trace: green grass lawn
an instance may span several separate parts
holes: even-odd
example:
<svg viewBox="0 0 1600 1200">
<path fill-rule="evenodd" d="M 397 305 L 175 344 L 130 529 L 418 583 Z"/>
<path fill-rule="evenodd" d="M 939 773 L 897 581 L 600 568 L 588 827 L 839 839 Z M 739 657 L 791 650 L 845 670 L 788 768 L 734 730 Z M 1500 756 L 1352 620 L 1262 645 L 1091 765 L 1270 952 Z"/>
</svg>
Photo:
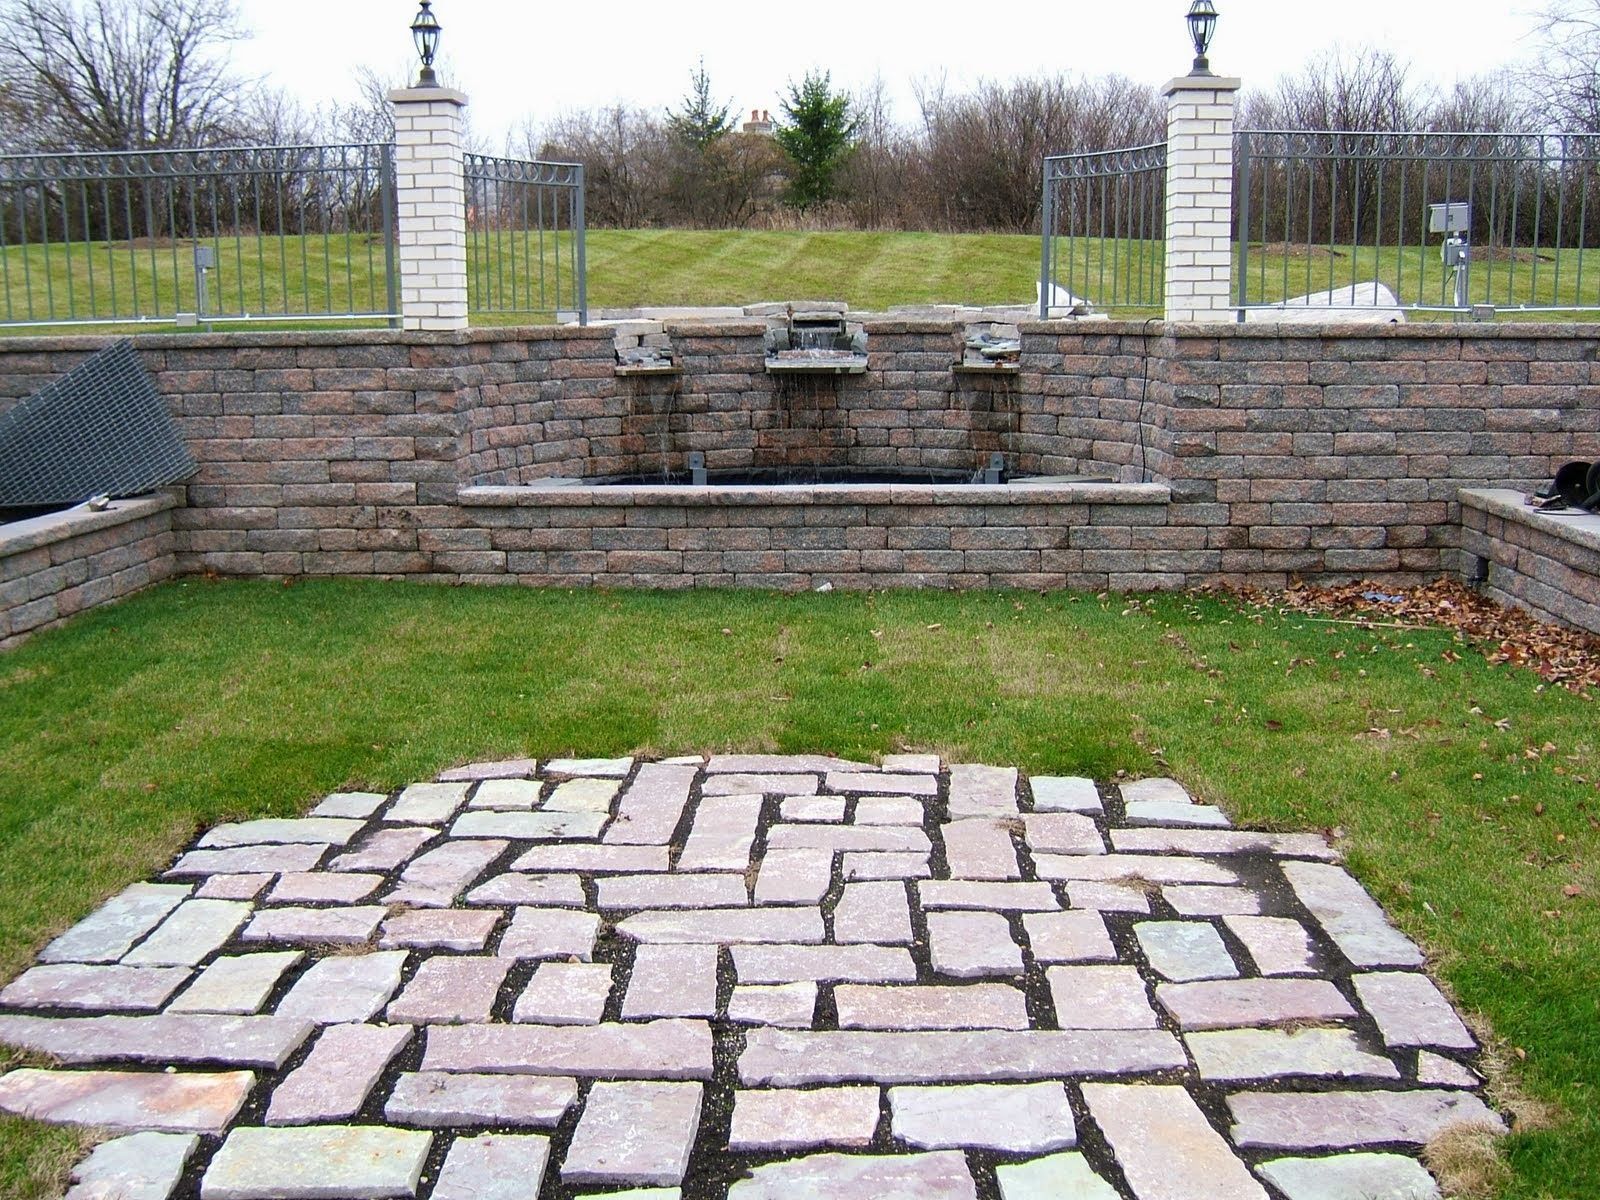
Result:
<svg viewBox="0 0 1600 1200">
<path fill-rule="evenodd" d="M 860 311 L 916 304 L 1035 304 L 1040 262 L 1040 239 L 1026 235 L 765 231 L 591 230 L 586 239 L 590 309 L 725 305 L 792 299 L 844 300 Z M 0 321 L 44 323 L 70 312 L 107 319 L 139 312 L 159 320 L 146 328 L 167 329 L 171 313 L 195 308 L 191 243 L 110 247 L 78 245 L 0 249 Z M 211 310 L 283 315 L 278 324 L 344 311 L 384 312 L 387 302 L 382 243 L 364 235 L 220 242 L 210 285 Z M 1253 244 L 1247 259 L 1248 297 L 1253 304 L 1379 278 L 1407 303 L 1443 304 L 1449 291 L 1434 246 L 1354 250 L 1349 247 L 1286 248 Z M 475 234 L 468 247 L 474 324 L 536 323 L 576 304 L 571 235 L 544 239 L 512 234 Z M 1159 311 L 1162 242 L 1063 238 L 1057 245 L 1057 282 L 1117 316 L 1146 316 Z M 1505 261 L 1484 252 L 1474 267 L 1472 299 L 1499 304 L 1600 304 L 1600 251 L 1545 251 Z M 26 325 L 9 324 L 5 333 L 39 332 Z M 335 325 L 384 324 L 341 317 Z"/>
<path fill-rule="evenodd" d="M 10 977 L 46 940 L 127 883 L 153 875 L 198 828 L 221 820 L 298 813 L 325 792 L 350 787 L 389 789 L 456 763 L 491 756 L 818 750 L 865 757 L 903 749 L 1097 778 L 1171 772 L 1245 824 L 1341 831 L 1349 865 L 1426 948 L 1467 1009 L 1492 1023 L 1526 1092 L 1558 1113 L 1555 1123 L 1508 1139 L 1514 1200 L 1591 1197 L 1600 1172 L 1600 874 L 1600 729 L 1594 704 L 1483 660 L 1443 632 L 1363 629 L 1301 616 L 1255 616 L 1210 599 L 1011 594 L 764 595 L 730 592 L 671 595 L 430 588 L 397 584 L 175 582 L 41 636 L 0 661 L 0 978 Z M 0 1197 L 32 1197 L 74 1144 L 73 1134 L 13 1121 L 0 1123 Z"/>
</svg>

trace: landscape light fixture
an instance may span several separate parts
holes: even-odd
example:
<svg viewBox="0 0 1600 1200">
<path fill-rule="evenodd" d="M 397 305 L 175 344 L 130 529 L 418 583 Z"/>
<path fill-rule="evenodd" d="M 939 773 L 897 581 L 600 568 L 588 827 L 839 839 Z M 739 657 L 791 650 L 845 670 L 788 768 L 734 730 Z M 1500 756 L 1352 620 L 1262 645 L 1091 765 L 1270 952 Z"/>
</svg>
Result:
<svg viewBox="0 0 1600 1200">
<path fill-rule="evenodd" d="M 1186 19 L 1188 24 L 1196 55 L 1191 74 L 1197 76 L 1212 76 L 1207 54 L 1214 36 L 1218 18 L 1217 10 L 1212 0 L 1193 0 Z"/>
<path fill-rule="evenodd" d="M 437 19 L 431 11 L 431 0 L 421 0 L 420 9 L 411 26 L 411 30 L 422 65 L 418 81 L 418 87 L 430 88 L 438 86 L 438 78 L 433 68 L 442 28 Z"/>
</svg>

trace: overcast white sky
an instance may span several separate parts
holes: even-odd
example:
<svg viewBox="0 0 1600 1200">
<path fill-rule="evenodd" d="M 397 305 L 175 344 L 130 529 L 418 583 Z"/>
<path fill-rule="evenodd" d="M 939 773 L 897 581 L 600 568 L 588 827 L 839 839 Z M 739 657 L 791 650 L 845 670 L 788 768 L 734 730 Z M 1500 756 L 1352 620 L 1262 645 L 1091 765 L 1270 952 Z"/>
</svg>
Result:
<svg viewBox="0 0 1600 1200">
<path fill-rule="evenodd" d="M 1013 0 L 993 5 L 945 0 L 806 0 L 791 4 L 778 0 L 602 0 L 435 0 L 434 10 L 444 28 L 440 66 L 471 98 L 474 132 L 494 144 L 526 118 L 538 123 L 559 110 L 602 106 L 618 99 L 653 108 L 675 104 L 686 90 L 688 74 L 702 55 L 717 94 L 740 110 L 773 109 L 786 82 L 815 67 L 831 69 L 835 83 L 850 89 L 880 73 L 891 88 L 900 120 L 914 118 L 912 82 L 944 76 L 956 88 L 977 80 L 1059 71 L 1095 75 L 1114 72 L 1156 84 L 1186 72 L 1192 56 L 1183 19 L 1188 0 Z M 1260 86 L 1332 47 L 1382 46 L 1413 62 L 1420 77 L 1440 83 L 1492 69 L 1527 54 L 1540 0 L 1217 0 L 1222 19 L 1211 56 L 1214 69 Z M 363 64 L 390 76 L 415 68 L 408 27 L 418 5 L 412 0 L 239 0 L 252 39 L 234 48 L 238 66 L 290 89 L 309 104 L 352 98 L 351 74 Z"/>
</svg>

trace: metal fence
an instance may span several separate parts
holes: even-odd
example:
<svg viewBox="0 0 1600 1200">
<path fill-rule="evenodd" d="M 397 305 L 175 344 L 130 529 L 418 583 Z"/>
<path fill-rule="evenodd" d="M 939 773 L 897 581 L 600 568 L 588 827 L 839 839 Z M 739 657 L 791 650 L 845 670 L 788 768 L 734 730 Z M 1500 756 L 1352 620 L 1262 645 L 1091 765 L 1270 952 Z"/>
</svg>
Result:
<svg viewBox="0 0 1600 1200">
<path fill-rule="evenodd" d="M 394 233 L 395 187 L 391 146 L 376 144 L 0 156 L 0 326 L 340 320 L 399 317 Z"/>
<path fill-rule="evenodd" d="M 1584 135 L 1252 131 L 1236 135 L 1237 302 L 1241 311 L 1301 304 L 1461 312 L 1488 305 L 1498 311 L 1576 311 L 1600 309 L 1600 137 Z M 1449 233 L 1430 216 L 1437 205 L 1457 205 L 1453 219 L 1469 247 L 1467 273 L 1460 281 L 1441 256 Z"/>
<path fill-rule="evenodd" d="M 1044 163 L 1043 230 L 1039 305 L 1041 317 L 1048 317 L 1051 309 L 1069 308 L 1084 302 L 1096 309 L 1161 309 L 1164 297 L 1165 249 L 1166 144 L 1160 143 L 1141 147 L 1046 158 Z"/>
<path fill-rule="evenodd" d="M 586 324 L 588 315 L 586 264 L 584 168 L 581 164 L 503 159 L 468 153 L 465 163 L 466 176 L 469 309 L 475 315 L 534 314 Z"/>
</svg>

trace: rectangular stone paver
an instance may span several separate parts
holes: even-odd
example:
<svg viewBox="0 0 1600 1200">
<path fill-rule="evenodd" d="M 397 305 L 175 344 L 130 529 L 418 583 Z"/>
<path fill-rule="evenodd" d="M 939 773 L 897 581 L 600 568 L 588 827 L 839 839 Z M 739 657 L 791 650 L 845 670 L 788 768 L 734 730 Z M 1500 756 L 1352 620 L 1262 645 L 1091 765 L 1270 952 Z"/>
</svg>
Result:
<svg viewBox="0 0 1600 1200">
<path fill-rule="evenodd" d="M 1347 1197 L 1363 1200 L 1440 1200 L 1441 1194 L 1432 1176 L 1416 1159 L 1394 1154 L 1353 1153 L 1321 1158 L 1285 1158 L 1264 1162 L 1257 1168 L 1263 1178 L 1277 1187 L 1288 1200 L 1342 1200 Z"/>
<path fill-rule="evenodd" d="M 706 797 L 736 795 L 755 795 L 789 797 L 814 796 L 818 790 L 818 777 L 813 774 L 728 774 L 709 777 L 702 786 L 702 794 Z"/>
<path fill-rule="evenodd" d="M 374 905 L 318 909 L 314 908 L 286 907 L 257 911 L 242 934 L 243 940 L 316 945 L 361 945 L 372 940 L 388 909 Z"/>
<path fill-rule="evenodd" d="M 292 844 L 297 843 L 345 846 L 364 827 L 363 820 L 335 818 L 302 818 L 298 819 L 267 819 L 215 826 L 196 843 L 199 848 L 210 849 L 273 844 Z"/>
<path fill-rule="evenodd" d="M 757 1166 L 728 1190 L 728 1200 L 795 1200 L 815 1198 L 906 1200 L 976 1200 L 977 1191 L 963 1154 L 956 1150 L 917 1154 L 885 1155 L 857 1154 L 820 1154 Z"/>
<path fill-rule="evenodd" d="M 438 778 L 442 782 L 472 782 L 482 780 L 528 778 L 537 773 L 537 760 L 530 758 L 514 759 L 473 763 L 441 772 Z"/>
<path fill-rule="evenodd" d="M 1104 1135 L 1137 1200 L 1267 1200 L 1267 1193 L 1211 1125 L 1185 1089 L 1177 1086 L 1087 1084 L 1081 1088 L 1091 1116 Z"/>
<path fill-rule="evenodd" d="M 1038 882 L 988 882 L 964 880 L 927 880 L 916 884 L 920 902 L 926 909 L 973 909 L 977 910 L 1043 912 L 1059 910 L 1061 906 L 1049 884 Z"/>
<path fill-rule="evenodd" d="M 557 784 L 541 807 L 544 812 L 552 814 L 597 815 L 608 816 L 621 786 L 617 780 L 600 778 L 576 778 Z M 595 836 L 599 832 L 590 821 L 570 828 L 594 828 Z M 573 832 L 564 832 L 548 836 L 594 836 Z"/>
<path fill-rule="evenodd" d="M 907 797 L 865 797 L 857 801 L 853 821 L 860 825 L 921 826 L 926 816 L 926 811 L 921 800 Z"/>
<path fill-rule="evenodd" d="M 883 756 L 880 765 L 880 770 L 893 773 L 938 775 L 942 769 L 942 761 L 939 755 L 923 753 L 906 753 Z"/>
<path fill-rule="evenodd" d="M 622 794 L 617 807 L 617 816 L 605 834 L 604 840 L 609 844 L 626 845 L 664 846 L 671 841 L 686 805 L 697 771 L 695 767 L 664 764 L 644 764 Z"/>
<path fill-rule="evenodd" d="M 931 873 L 928 853 L 872 852 L 843 854 L 842 871 L 846 881 L 862 881 L 916 879 L 929 877 Z"/>
<path fill-rule="evenodd" d="M 214 953 L 229 941 L 253 910 L 250 904 L 238 901 L 195 899 L 180 904 L 149 936 L 122 959 L 123 963 L 135 966 L 193 966 Z"/>
<path fill-rule="evenodd" d="M 1183 982 L 1201 980 L 1238 978 L 1239 971 L 1215 926 L 1205 921 L 1158 921 L 1135 924 L 1134 931 L 1141 948 L 1152 968 L 1165 979 Z"/>
<path fill-rule="evenodd" d="M 491 1074 L 424 1072 L 401 1074 L 384 1109 L 385 1120 L 408 1127 L 446 1128 L 506 1126 L 527 1127 L 553 1127 L 578 1100 L 578 1086 L 573 1078 L 516 1077 Z"/>
<path fill-rule="evenodd" d="M 1232 823 L 1221 809 L 1209 805 L 1159 800 L 1128 802 L 1124 812 L 1129 825 L 1228 828 Z"/>
<path fill-rule="evenodd" d="M 676 869 L 682 871 L 743 871 L 748 867 L 763 799 L 758 795 L 702 799 L 695 814 L 689 835 L 676 862 Z"/>
<path fill-rule="evenodd" d="M 780 816 L 784 822 L 812 822 L 831 823 L 842 822 L 846 816 L 847 802 L 843 797 L 816 796 L 812 797 L 796 797 L 785 799 L 780 806 Z"/>
<path fill-rule="evenodd" d="M 529 875 L 512 872 L 492 877 L 468 893 L 464 901 L 470 905 L 494 906 L 563 907 L 584 907 L 587 903 L 581 879 L 575 875 Z"/>
<path fill-rule="evenodd" d="M 1071 813 L 1032 813 L 1021 816 L 1024 828 L 1024 839 L 1034 854 L 1046 853 L 1088 855 L 1102 855 L 1107 853 L 1104 838 L 1092 819 L 1086 815 Z"/>
<path fill-rule="evenodd" d="M 902 986 L 840 985 L 833 991 L 840 1029 L 896 1030 L 1028 1029 L 1029 1021 L 1024 994 L 1016 988 L 1005 984 L 978 984 L 961 986 Z"/>
<path fill-rule="evenodd" d="M 603 910 L 682 909 L 738 907 L 750 903 L 746 887 L 742 877 L 726 874 L 696 874 L 692 875 L 656 875 L 604 877 L 597 882 L 598 907 Z"/>
<path fill-rule="evenodd" d="M 533 847 L 513 862 L 513 870 L 544 873 L 555 872 L 574 872 L 604 874 L 628 874 L 648 872 L 666 872 L 668 868 L 668 850 L 665 845 L 599 844 L 568 843 Z"/>
<path fill-rule="evenodd" d="M 1090 1167 L 1082 1153 L 1068 1152 L 1039 1158 L 1020 1164 L 1002 1164 L 995 1169 L 1001 1200 L 1121 1200 L 1118 1192 Z"/>
<path fill-rule="evenodd" d="M 832 882 L 833 855 L 831 851 L 810 849 L 786 850 L 769 849 L 760 861 L 754 891 L 756 904 L 819 904 Z"/>
<path fill-rule="evenodd" d="M 711 756 L 706 765 L 706 772 L 711 775 L 733 773 L 779 774 L 803 773 L 824 774 L 830 771 L 871 771 L 877 769 L 871 765 L 820 755 L 729 754 Z"/>
<path fill-rule="evenodd" d="M 611 758 L 575 758 L 553 759 L 546 763 L 545 770 L 547 775 L 618 779 L 625 778 L 632 769 L 633 761 L 631 757 Z"/>
<path fill-rule="evenodd" d="M 385 896 L 385 902 L 427 908 L 450 908 L 464 891 L 506 850 L 508 844 L 505 840 L 467 841 L 458 840 L 447 843 L 412 860 L 400 876 L 399 884 Z"/>
<path fill-rule="evenodd" d="M 187 967 L 141 967 L 63 963 L 35 966 L 0 991 L 0 1004 L 24 1008 L 57 1008 L 135 1012 L 151 1012 L 159 1010 L 170 996 L 189 979 L 191 972 Z"/>
<path fill-rule="evenodd" d="M 1000 975 L 1021 975 L 1024 968 L 1021 952 L 1011 935 L 1009 921 L 998 913 L 950 911 L 929 913 L 927 917 L 933 966 L 937 973 L 957 978 L 969 978 Z"/>
<path fill-rule="evenodd" d="M 591 1090 L 561 1170 L 563 1180 L 569 1184 L 677 1185 L 683 1181 L 699 1124 L 703 1086 L 697 1083 L 597 1082 Z"/>
<path fill-rule="evenodd" d="M 514 1022 L 549 1025 L 596 1025 L 601 1021 L 612 985 L 612 965 L 607 963 L 580 963 L 546 962 L 540 964 L 516 1003 L 513 1018 Z"/>
<path fill-rule="evenodd" d="M 1056 777 L 1034 776 L 1029 781 L 1036 812 L 1058 812 L 1101 813 L 1104 804 L 1093 780 L 1080 777 Z"/>
<path fill-rule="evenodd" d="M 876 1087 L 853 1086 L 804 1090 L 736 1090 L 728 1149 L 735 1151 L 789 1151 L 827 1145 L 862 1148 L 871 1144 L 880 1118 L 879 1091 Z"/>
<path fill-rule="evenodd" d="M 932 775 L 873 773 L 833 772 L 826 775 L 826 786 L 829 792 L 844 794 L 871 794 L 934 797 L 938 791 L 938 780 Z"/>
<path fill-rule="evenodd" d="M 1145 983 L 1135 967 L 1127 965 L 1090 965 L 1086 966 L 1056 966 L 1048 968 L 1047 975 L 1059 1027 L 1063 1029 L 1155 1029 L 1159 1022 L 1149 1001 Z"/>
<path fill-rule="evenodd" d="M 811 1032 L 756 1028 L 747 1033 L 747 1045 L 738 1062 L 739 1078 L 746 1086 L 798 1087 L 810 1084 L 861 1081 L 888 1083 L 920 1083 L 1047 1079 L 1073 1075 L 1100 1076 L 1183 1069 L 1188 1059 L 1172 1035 L 1162 1030 L 1107 1032 L 1103 1031 Z"/>
<path fill-rule="evenodd" d="M 822 946 L 785 945 L 745 945 L 731 948 L 736 975 L 740 983 L 779 984 L 799 981 L 881 983 L 911 982 L 916 979 L 916 967 L 909 953 L 903 948 L 872 945 Z"/>
<path fill-rule="evenodd" d="M 1112 844 L 1120 852 L 1202 855 L 1269 855 L 1285 858 L 1303 858 L 1332 862 L 1338 856 L 1321 834 L 1292 833 L 1286 834 L 1209 829 L 1151 828 L 1112 830 Z"/>
<path fill-rule="evenodd" d="M 511 924 L 502 937 L 497 953 L 500 957 L 526 959 L 576 959 L 590 961 L 601 920 L 596 914 L 560 909 L 517 908 L 514 913 Z"/>
<path fill-rule="evenodd" d="M 591 812 L 564 813 L 555 811 L 501 811 L 482 809 L 468 811 L 456 819 L 449 828 L 451 838 L 527 840 L 565 839 L 590 840 L 598 837 L 606 822 L 606 814 Z"/>
<path fill-rule="evenodd" d="M 1076 1143 L 1076 1127 L 1064 1086 L 1059 1081 L 1027 1084 L 979 1084 L 945 1087 L 893 1087 L 888 1090 L 893 1136 L 919 1150 L 970 1147 L 1012 1153 L 1038 1154 L 1073 1147 Z"/>
<path fill-rule="evenodd" d="M 464 782 L 420 783 L 408 786 L 385 814 L 383 820 L 393 823 L 428 825 L 440 824 L 448 820 L 465 802 L 470 785 Z"/>
<path fill-rule="evenodd" d="M 1017 792 L 1018 773 L 1015 769 L 973 764 L 952 764 L 949 769 L 949 810 L 952 818 L 1011 815 L 1018 811 Z"/>
<path fill-rule="evenodd" d="M 625 1020 L 671 1017 L 714 1017 L 717 1011 L 717 970 L 718 950 L 715 945 L 642 945 L 637 948 L 622 1011 Z"/>
<path fill-rule="evenodd" d="M 203 1073 L 159 1073 L 96 1071 L 70 1072 L 21 1068 L 0 1076 L 0 1111 L 52 1123 L 63 1123 L 121 1131 L 156 1131 L 174 1133 L 221 1134 L 242 1108 L 256 1079 L 251 1072 Z"/>
<path fill-rule="evenodd" d="M 354 904 L 366 899 L 384 882 L 383 876 L 372 873 L 352 873 L 333 871 L 291 873 L 281 876 L 266 897 L 268 902 L 278 904 Z"/>
<path fill-rule="evenodd" d="M 308 815 L 312 817 L 339 817 L 366 820 L 372 817 L 388 798 L 386 794 L 362 792 L 331 793 L 315 806 Z"/>
<path fill-rule="evenodd" d="M 1185 1034 L 1185 1039 L 1202 1078 L 1208 1081 L 1241 1082 L 1293 1077 L 1399 1079 L 1399 1071 L 1391 1060 L 1361 1049 L 1350 1030 L 1313 1028 L 1301 1030 L 1238 1029 Z"/>
<path fill-rule="evenodd" d="M 447 1024 L 489 1021 L 500 989 L 513 964 L 511 960 L 495 957 L 465 956 L 441 956 L 426 959 L 387 1009 L 386 1019 L 392 1022 L 423 1024 Z"/>
<path fill-rule="evenodd" d="M 388 872 L 410 859 L 420 848 L 439 836 L 440 830 L 431 827 L 382 829 L 358 844 L 356 848 L 331 860 L 330 870 L 346 872 Z"/>
<path fill-rule="evenodd" d="M 1023 919 L 1029 945 L 1035 960 L 1044 963 L 1116 962 L 1118 955 L 1104 918 L 1099 912 L 1073 910 L 1064 912 L 1039 912 L 1026 914 Z"/>
<path fill-rule="evenodd" d="M 315 1126 L 289 1129 L 239 1128 L 231 1132 L 206 1171 L 201 1186 L 201 1200 L 387 1200 L 415 1196 L 432 1142 L 432 1134 L 375 1127 Z"/>
<path fill-rule="evenodd" d="M 817 982 L 805 982 L 771 985 L 740 985 L 733 988 L 727 1010 L 727 1020 L 736 1024 L 763 1025 L 786 1028 L 810 1028 L 814 1017 L 818 988 Z"/>
<path fill-rule="evenodd" d="M 905 885 L 897 880 L 845 884 L 833 911 L 833 941 L 840 944 L 908 945 L 913 939 L 909 905 Z"/>
<path fill-rule="evenodd" d="M 1481 1125 L 1503 1130 L 1503 1122 L 1475 1095 L 1451 1091 L 1358 1091 L 1309 1093 L 1244 1093 L 1228 1096 L 1227 1102 L 1235 1122 L 1232 1137 L 1240 1147 L 1313 1150 L 1389 1144 L 1425 1145 L 1453 1125 Z"/>
<path fill-rule="evenodd" d="M 315 962 L 299 979 L 275 1010 L 280 1017 L 293 1017 L 324 1024 L 367 1021 L 384 1008 L 399 985 L 407 954 L 401 950 L 360 955 L 328 957 Z"/>
<path fill-rule="evenodd" d="M 212 899 L 255 900 L 276 878 L 270 874 L 250 874 L 246 875 L 214 875 L 207 877 L 193 893 L 197 898 Z"/>
<path fill-rule="evenodd" d="M 1224 923 L 1230 932 L 1242 942 L 1260 974 L 1268 976 L 1316 974 L 1315 952 L 1308 930 L 1298 921 L 1288 918 L 1231 915 L 1224 917 Z"/>
<path fill-rule="evenodd" d="M 265 1121 L 270 1125 L 302 1125 L 339 1122 L 357 1115 L 383 1071 L 411 1039 L 414 1030 L 408 1025 L 377 1026 L 361 1024 L 329 1025 L 321 1034 L 308 1057 L 275 1088 Z"/>
<path fill-rule="evenodd" d="M 1254 916 L 1261 912 L 1262 902 L 1258 893 L 1244 888 L 1200 885 L 1172 885 L 1162 888 L 1163 898 L 1182 916 L 1198 917 L 1236 915 Z"/>
<path fill-rule="evenodd" d="M 49 1055 L 69 1065 L 121 1060 L 154 1063 L 213 1063 L 278 1069 L 315 1029 L 312 1021 L 288 1016 L 158 1015 L 148 1016 L 107 1016 L 57 1019 L 26 1016 L 0 1016 L 0 1043 Z"/>
<path fill-rule="evenodd" d="M 1343 953 L 1356 967 L 1415 967 L 1423 964 L 1423 956 L 1412 941 L 1393 927 L 1382 910 L 1361 885 L 1342 868 L 1325 864 L 1293 862 L 1283 864 L 1283 872 L 1297 896 Z"/>
<path fill-rule="evenodd" d="M 617 932 L 627 938 L 641 942 L 725 945 L 770 943 L 793 944 L 814 944 L 824 941 L 825 930 L 821 912 L 815 908 L 758 908 L 678 910 L 638 913 L 616 923 Z"/>
<path fill-rule="evenodd" d="M 1069 902 L 1073 908 L 1101 912 L 1129 912 L 1148 915 L 1151 911 L 1149 894 L 1151 890 L 1144 886 L 1088 881 L 1076 881 L 1066 884 Z"/>
<path fill-rule="evenodd" d="M 74 1184 L 63 1200 L 167 1200 L 176 1190 L 190 1158 L 199 1145 L 198 1135 L 144 1132 L 119 1137 L 97 1146 L 85 1160 L 73 1168 L 71 1177 Z"/>
<path fill-rule="evenodd" d="M 385 948 L 440 949 L 458 951 L 482 951 L 502 917 L 498 911 L 483 909 L 420 909 L 396 913 L 385 921 L 380 931 L 379 946 Z"/>
<path fill-rule="evenodd" d="M 490 1025 L 429 1028 L 422 1069 L 458 1072 L 479 1072 L 612 1078 L 707 1079 L 712 1074 L 712 1040 L 709 1026 L 701 1020 L 663 1020 L 650 1022 L 577 1026 Z"/>
<path fill-rule="evenodd" d="M 1475 1050 L 1477 1042 L 1433 981 L 1420 973 L 1384 972 L 1352 976 L 1352 981 L 1361 1005 L 1372 1015 L 1387 1047 L 1426 1047 L 1462 1050 Z"/>
<path fill-rule="evenodd" d="M 298 951 L 247 954 L 216 959 L 202 971 L 191 985 L 167 1006 L 168 1013 L 210 1013 L 248 1015 L 259 1012 L 284 974 L 305 957 Z"/>
<path fill-rule="evenodd" d="M 517 810 L 530 810 L 538 804 L 542 786 L 536 781 L 528 779 L 486 780 L 479 785 L 469 801 L 469 808 L 506 811 Z"/>
<path fill-rule="evenodd" d="M 1156 884 L 1187 883 L 1221 885 L 1238 884 L 1239 876 L 1227 867 L 1198 858 L 1157 855 L 1116 854 L 1096 856 L 1035 854 L 1036 871 L 1041 878 L 1056 880 L 1079 880 L 1105 882 L 1134 879 Z"/>
<path fill-rule="evenodd" d="M 478 1137 L 458 1137 L 453 1141 L 430 1200 L 525 1200 L 539 1194 L 549 1158 L 549 1139 L 539 1135 L 486 1134 Z"/>
<path fill-rule="evenodd" d="M 1184 1030 L 1200 1030 L 1309 1021 L 1338 1021 L 1355 1016 L 1355 1012 L 1331 982 L 1321 979 L 1247 979 L 1243 980 L 1159 984 L 1156 989 L 1157 1000 Z"/>
<path fill-rule="evenodd" d="M 1008 827 L 1004 822 L 991 819 L 967 819 L 944 824 L 940 830 L 950 877 L 956 879 L 979 880 L 1008 880 L 1021 878 L 1021 871 Z"/>
<path fill-rule="evenodd" d="M 329 850 L 325 845 L 286 844 L 209 850 L 192 850 L 184 854 L 173 867 L 166 872 L 167 877 L 187 877 L 226 874 L 284 873 L 310 871 L 318 865 Z"/>
</svg>

